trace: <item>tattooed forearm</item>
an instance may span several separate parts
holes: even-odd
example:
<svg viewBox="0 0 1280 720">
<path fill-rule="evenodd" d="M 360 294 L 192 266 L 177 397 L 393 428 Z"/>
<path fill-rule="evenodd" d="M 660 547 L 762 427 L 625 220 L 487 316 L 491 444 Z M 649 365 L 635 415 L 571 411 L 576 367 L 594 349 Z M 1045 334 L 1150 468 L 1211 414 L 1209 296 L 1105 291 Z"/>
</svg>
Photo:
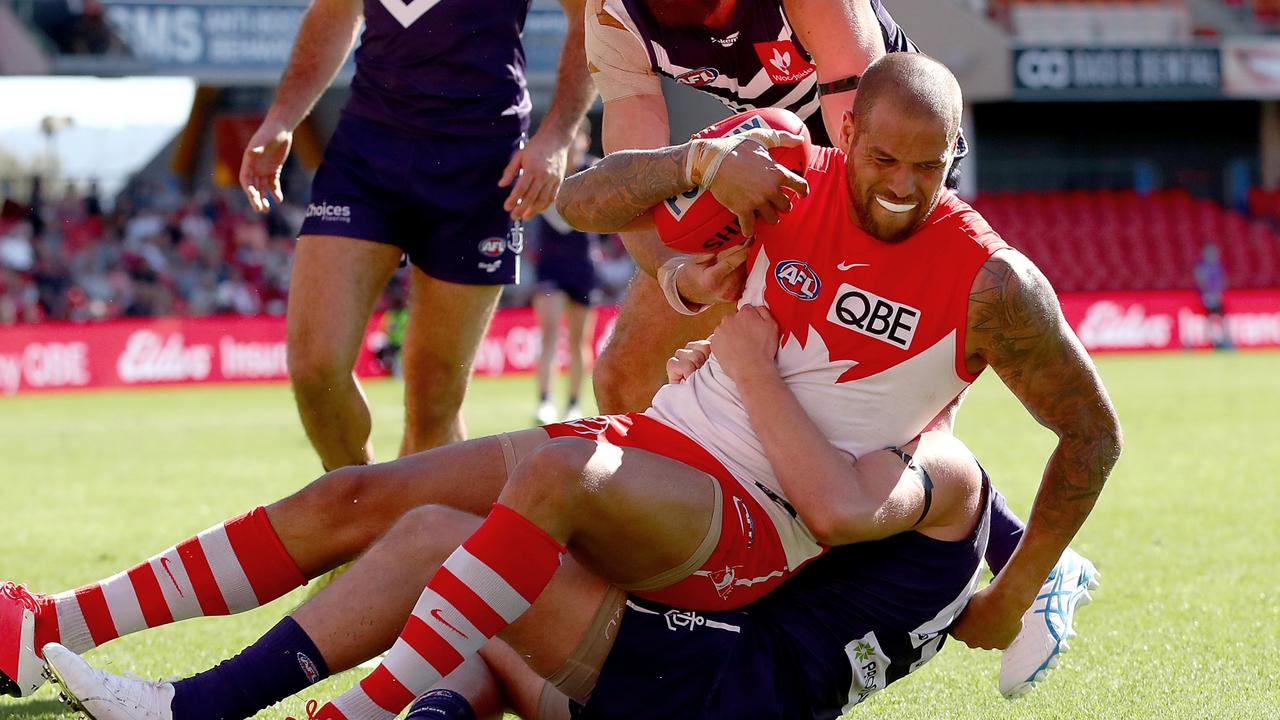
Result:
<svg viewBox="0 0 1280 720">
<path fill-rule="evenodd" d="M 1033 507 L 1026 539 L 1027 550 L 1051 565 L 1088 517 L 1119 455 L 1121 446 L 1121 431 L 1115 411 L 1093 363 L 1066 322 L 1050 284 L 1028 259 L 1014 251 L 1002 251 L 988 260 L 975 279 L 969 301 L 967 346 L 970 354 L 986 362 L 1039 422 L 1059 436 L 1059 443 L 1048 463 Z"/>
<path fill-rule="evenodd" d="M 684 172 L 687 144 L 651 150 L 618 151 L 610 154 L 593 167 L 578 173 L 565 180 L 556 202 L 557 211 L 573 226 L 586 231 L 611 232 L 621 229 L 638 216 L 669 197 L 691 189 L 693 185 L 684 181 Z"/>
<path fill-rule="evenodd" d="M 1086 434 L 1075 433 L 1064 435 L 1050 458 L 1035 502 L 1032 509 L 1031 520 L 1045 533 L 1060 539 L 1064 545 L 1070 542 L 1091 511 L 1120 453 L 1121 441 L 1118 425 L 1111 427 L 1103 426 L 1100 430 Z"/>
</svg>

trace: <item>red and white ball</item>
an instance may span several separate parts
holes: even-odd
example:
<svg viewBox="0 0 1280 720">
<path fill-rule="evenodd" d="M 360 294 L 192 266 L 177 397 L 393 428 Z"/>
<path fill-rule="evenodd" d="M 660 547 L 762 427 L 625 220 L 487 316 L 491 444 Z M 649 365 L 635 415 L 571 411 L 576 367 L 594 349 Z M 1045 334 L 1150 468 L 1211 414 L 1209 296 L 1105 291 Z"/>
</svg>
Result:
<svg viewBox="0 0 1280 720">
<path fill-rule="evenodd" d="M 686 193 L 669 198 L 652 210 L 652 217 L 659 236 L 665 245 L 681 252 L 700 253 L 714 253 L 744 241 L 736 215 L 719 203 L 706 188 L 697 187 Z M 803 137 L 805 142 L 795 147 L 770 149 L 773 160 L 802 176 L 811 152 L 810 134 L 800 118 L 786 109 L 768 108 L 743 112 L 724 119 L 694 134 L 691 139 L 723 137 L 762 127 L 784 130 Z"/>
</svg>

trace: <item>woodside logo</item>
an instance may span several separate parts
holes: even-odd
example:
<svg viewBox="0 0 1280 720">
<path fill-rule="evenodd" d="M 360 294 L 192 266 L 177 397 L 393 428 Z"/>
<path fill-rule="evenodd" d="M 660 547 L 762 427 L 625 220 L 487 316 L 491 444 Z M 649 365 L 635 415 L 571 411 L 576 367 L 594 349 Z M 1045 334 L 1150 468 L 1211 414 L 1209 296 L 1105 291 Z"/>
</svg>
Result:
<svg viewBox="0 0 1280 720">
<path fill-rule="evenodd" d="M 815 67 L 801 57 L 791 41 L 785 40 L 755 43 L 753 47 L 764 69 L 774 84 L 794 84 L 806 78 L 815 72 Z"/>
</svg>

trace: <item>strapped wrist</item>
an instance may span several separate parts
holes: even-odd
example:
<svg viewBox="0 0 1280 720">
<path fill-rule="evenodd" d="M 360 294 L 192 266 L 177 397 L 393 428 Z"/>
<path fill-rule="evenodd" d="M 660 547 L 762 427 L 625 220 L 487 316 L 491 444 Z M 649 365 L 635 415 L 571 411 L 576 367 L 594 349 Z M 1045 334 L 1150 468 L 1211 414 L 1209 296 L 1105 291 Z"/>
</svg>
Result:
<svg viewBox="0 0 1280 720">
<path fill-rule="evenodd" d="M 677 275 L 680 269 L 691 260 L 691 256 L 685 255 L 677 255 L 666 261 L 657 271 L 657 278 L 660 286 L 670 306 L 677 312 L 683 315 L 692 316 L 703 312 L 710 306 L 696 303 L 687 303 L 680 294 L 677 285 Z"/>
<path fill-rule="evenodd" d="M 711 185 L 721 165 L 739 146 L 748 141 L 754 142 L 766 150 L 778 144 L 777 130 L 759 128 L 731 136 L 690 140 L 685 165 L 685 181 L 691 185 L 705 188 Z"/>
</svg>

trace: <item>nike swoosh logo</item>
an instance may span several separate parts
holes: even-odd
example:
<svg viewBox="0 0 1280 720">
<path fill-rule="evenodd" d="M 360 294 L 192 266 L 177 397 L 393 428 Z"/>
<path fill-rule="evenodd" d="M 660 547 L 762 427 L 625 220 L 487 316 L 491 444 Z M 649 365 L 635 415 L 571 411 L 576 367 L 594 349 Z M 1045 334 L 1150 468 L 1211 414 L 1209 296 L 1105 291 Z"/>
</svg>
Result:
<svg viewBox="0 0 1280 720">
<path fill-rule="evenodd" d="M 842 262 L 837 265 L 837 269 L 840 271 L 844 271 L 860 267 L 870 267 L 869 263 L 846 263 Z"/>
<path fill-rule="evenodd" d="M 464 639 L 469 639 L 469 637 L 454 626 L 444 618 L 442 616 L 442 610 L 439 608 L 433 608 L 430 612 L 430 614 L 433 618 L 441 623 L 460 636 Z"/>
<path fill-rule="evenodd" d="M 161 556 L 160 561 L 162 566 L 180 597 L 185 597 L 183 592 L 170 567 L 170 562 L 168 558 Z"/>
</svg>

